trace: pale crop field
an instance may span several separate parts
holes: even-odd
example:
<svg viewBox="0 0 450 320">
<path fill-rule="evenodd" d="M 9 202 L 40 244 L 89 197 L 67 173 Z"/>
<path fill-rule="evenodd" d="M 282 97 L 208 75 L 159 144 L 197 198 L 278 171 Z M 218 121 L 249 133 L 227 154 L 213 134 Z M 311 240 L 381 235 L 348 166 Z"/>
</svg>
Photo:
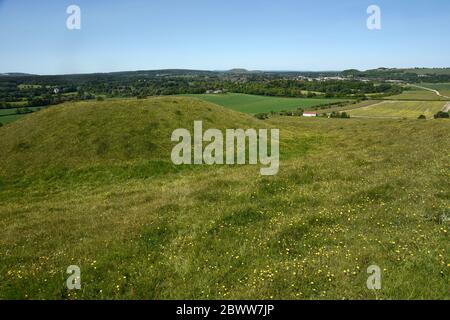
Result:
<svg viewBox="0 0 450 320">
<path fill-rule="evenodd" d="M 421 115 L 425 115 L 429 119 L 433 118 L 434 114 L 443 109 L 445 102 L 437 101 L 385 101 L 365 107 L 348 111 L 349 114 L 354 117 L 383 118 L 417 118 Z"/>
<path fill-rule="evenodd" d="M 299 108 L 306 109 L 322 105 L 336 102 L 345 101 L 344 99 L 312 98 L 297 98 L 275 97 L 250 95 L 246 94 L 228 93 L 230 94 L 220 94 L 216 95 L 212 94 L 187 95 L 199 99 L 219 105 L 232 110 L 248 114 L 267 113 L 272 111 L 276 112 L 283 111 L 295 110 Z"/>
<path fill-rule="evenodd" d="M 398 100 L 423 100 L 438 101 L 443 100 L 441 101 L 450 100 L 443 97 L 441 97 L 430 91 L 426 90 L 416 89 L 418 90 L 408 90 L 398 95 L 388 97 L 389 99 Z"/>
</svg>

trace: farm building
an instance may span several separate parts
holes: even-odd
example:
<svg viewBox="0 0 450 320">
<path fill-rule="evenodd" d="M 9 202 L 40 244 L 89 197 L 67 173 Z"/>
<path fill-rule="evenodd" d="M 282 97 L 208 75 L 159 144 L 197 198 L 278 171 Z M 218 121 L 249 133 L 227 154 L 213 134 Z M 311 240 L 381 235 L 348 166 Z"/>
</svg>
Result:
<svg viewBox="0 0 450 320">
<path fill-rule="evenodd" d="M 302 114 L 304 115 L 302 116 L 307 117 L 317 117 L 317 113 L 310 112 L 306 112 Z"/>
<path fill-rule="evenodd" d="M 207 89 L 206 94 L 220 94 L 224 93 L 224 90 L 208 90 Z"/>
</svg>

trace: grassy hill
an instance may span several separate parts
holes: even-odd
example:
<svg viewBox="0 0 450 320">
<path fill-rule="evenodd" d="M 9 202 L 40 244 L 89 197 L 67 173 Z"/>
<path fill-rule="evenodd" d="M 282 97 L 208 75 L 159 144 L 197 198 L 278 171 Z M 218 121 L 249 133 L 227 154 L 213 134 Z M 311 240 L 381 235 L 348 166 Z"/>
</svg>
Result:
<svg viewBox="0 0 450 320">
<path fill-rule="evenodd" d="M 211 127 L 220 129 L 238 127 L 256 127 L 258 123 L 253 117 L 233 112 L 224 108 L 195 99 L 175 98 L 159 98 L 144 100 L 116 100 L 101 102 L 83 102 L 58 105 L 28 116 L 5 127 L 1 133 L 0 148 L 4 153 L 0 160 L 0 177 L 26 173 L 36 173 L 42 170 L 79 168 L 103 165 L 112 165 L 129 161 L 146 160 L 170 160 L 170 153 L 173 146 L 170 140 L 172 132 L 177 128 L 185 128 L 192 129 L 194 121 L 203 119 L 204 129 Z"/>
<path fill-rule="evenodd" d="M 449 200 L 448 157 L 450 128 L 447 121 L 341 119 L 278 117 L 263 121 L 195 99 L 185 98 L 156 98 L 147 100 L 107 102 L 86 102 L 52 107 L 0 128 L 0 258 L 0 299 L 178 299 L 182 298 L 201 299 L 396 299 L 447 299 L 449 275 L 448 260 L 448 226 L 442 218 L 448 211 Z M 272 177 L 262 177 L 254 166 L 172 167 L 169 158 L 171 130 L 180 127 L 192 128 L 193 120 L 200 120 L 213 127 L 274 127 L 280 129 L 282 156 L 279 175 Z M 382 291 L 367 291 L 367 267 L 375 264 L 382 268 Z M 82 287 L 81 291 L 67 291 L 65 284 L 69 265 L 78 265 L 81 269 Z"/>
</svg>

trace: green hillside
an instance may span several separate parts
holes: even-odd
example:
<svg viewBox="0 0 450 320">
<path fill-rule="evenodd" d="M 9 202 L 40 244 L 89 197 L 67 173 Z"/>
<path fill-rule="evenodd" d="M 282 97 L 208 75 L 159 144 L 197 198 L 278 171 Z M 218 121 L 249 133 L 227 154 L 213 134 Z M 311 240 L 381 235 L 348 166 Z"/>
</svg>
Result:
<svg viewBox="0 0 450 320">
<path fill-rule="evenodd" d="M 450 75 L 450 68 L 412 68 L 408 69 L 399 69 L 406 73 L 414 73 L 420 75 Z"/>
<path fill-rule="evenodd" d="M 262 121 L 197 99 L 168 97 L 114 102 L 84 102 L 51 107 L 0 128 L 0 299 L 368 299 L 447 299 L 449 278 L 448 243 L 448 225 L 442 217 L 448 217 L 449 199 L 448 158 L 450 127 L 446 120 L 421 121 L 417 120 L 343 119 L 277 117 Z M 201 119 L 208 126 L 220 128 L 279 127 L 282 153 L 279 175 L 264 178 L 254 166 L 173 167 L 170 162 L 170 134 L 174 128 L 192 128 L 193 121 Z M 378 264 L 382 271 L 382 289 L 374 292 L 367 289 L 367 267 Z M 66 287 L 67 269 L 71 264 L 81 267 L 82 290 L 69 291 Z"/>
<path fill-rule="evenodd" d="M 173 146 L 170 140 L 172 132 L 177 128 L 192 128 L 194 120 L 202 120 L 205 128 L 211 127 L 220 129 L 238 127 L 257 127 L 258 121 L 252 117 L 234 112 L 224 108 L 194 99 L 172 97 L 174 98 L 157 98 L 145 100 L 113 100 L 102 102 L 86 102 L 63 104 L 35 113 L 4 127 L 1 132 L 0 149 L 4 152 L 0 160 L 0 176 L 7 176 L 25 173 L 35 173 L 53 168 L 67 169 L 89 167 L 97 165 L 113 165 L 129 161 L 148 160 L 170 160 L 170 153 Z"/>
</svg>

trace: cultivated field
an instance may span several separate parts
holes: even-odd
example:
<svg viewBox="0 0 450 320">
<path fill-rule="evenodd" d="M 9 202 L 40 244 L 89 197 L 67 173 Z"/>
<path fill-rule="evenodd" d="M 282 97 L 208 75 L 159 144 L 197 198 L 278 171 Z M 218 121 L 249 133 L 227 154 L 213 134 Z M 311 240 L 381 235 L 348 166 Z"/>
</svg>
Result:
<svg viewBox="0 0 450 320">
<path fill-rule="evenodd" d="M 15 121 L 20 118 L 29 114 L 18 114 L 16 113 L 16 109 L 0 109 L 0 123 L 5 124 Z M 28 109 L 35 111 L 37 111 L 43 108 L 35 107 L 31 107 Z"/>
<path fill-rule="evenodd" d="M 450 127 L 447 120 L 424 121 L 412 120 L 346 119 L 277 117 L 264 121 L 195 99 L 167 97 L 143 100 L 88 102 L 59 105 L 33 114 L 0 128 L 0 229 L 0 298 L 27 299 L 307 299 L 448 299 L 449 267 L 449 247 L 448 224 L 443 218 L 449 215 L 450 182 L 448 178 L 448 158 Z M 271 177 L 260 177 L 259 166 L 173 166 L 170 160 L 171 132 L 178 127 L 192 129 L 193 121 L 202 119 L 206 128 L 280 128 L 281 159 L 279 175 Z M 382 271 L 382 289 L 374 292 L 367 289 L 367 267 L 378 264 Z M 81 267 L 82 290 L 66 290 L 67 269 L 71 264 Z"/>
<path fill-rule="evenodd" d="M 449 100 L 443 97 L 441 97 L 430 91 L 417 89 L 418 90 L 408 90 L 398 95 L 391 96 L 385 99 L 400 100 L 409 100 L 413 101 L 413 100 L 417 101 L 418 100 L 439 101 Z"/>
<path fill-rule="evenodd" d="M 446 101 L 450 101 L 450 83 L 432 84 L 426 83 L 422 83 L 415 86 L 410 86 L 410 90 L 407 90 L 400 94 L 394 96 L 388 97 L 388 99 L 397 100 L 431 100 Z M 429 90 L 418 88 L 421 87 L 426 88 L 434 90 L 438 90 L 441 96 L 437 95 L 437 93 Z"/>
<path fill-rule="evenodd" d="M 370 106 L 378 103 L 382 101 L 378 100 L 364 100 L 366 101 L 356 102 L 352 104 L 348 104 L 343 106 L 339 106 L 323 109 L 314 110 L 310 110 L 308 111 L 314 112 L 318 114 L 321 114 L 335 112 L 349 111 L 350 110 L 357 109 Z"/>
<path fill-rule="evenodd" d="M 357 109 L 349 110 L 348 113 L 353 117 L 383 118 L 406 118 L 417 119 L 420 115 L 424 115 L 429 119 L 433 118 L 434 114 L 443 109 L 445 102 L 433 101 L 384 101 Z"/>
<path fill-rule="evenodd" d="M 450 83 L 424 83 L 419 85 L 421 85 L 421 86 L 436 90 L 437 90 L 443 95 L 450 97 Z"/>
<path fill-rule="evenodd" d="M 237 111 L 250 114 L 265 113 L 273 111 L 284 111 L 295 110 L 299 108 L 307 109 L 312 107 L 345 100 L 335 99 L 316 98 L 312 99 L 304 98 L 289 98 L 277 97 L 261 96 L 242 94 L 230 93 L 228 94 L 221 94 L 217 95 L 211 94 L 189 95 L 197 98 L 220 105 L 227 108 Z"/>
</svg>

